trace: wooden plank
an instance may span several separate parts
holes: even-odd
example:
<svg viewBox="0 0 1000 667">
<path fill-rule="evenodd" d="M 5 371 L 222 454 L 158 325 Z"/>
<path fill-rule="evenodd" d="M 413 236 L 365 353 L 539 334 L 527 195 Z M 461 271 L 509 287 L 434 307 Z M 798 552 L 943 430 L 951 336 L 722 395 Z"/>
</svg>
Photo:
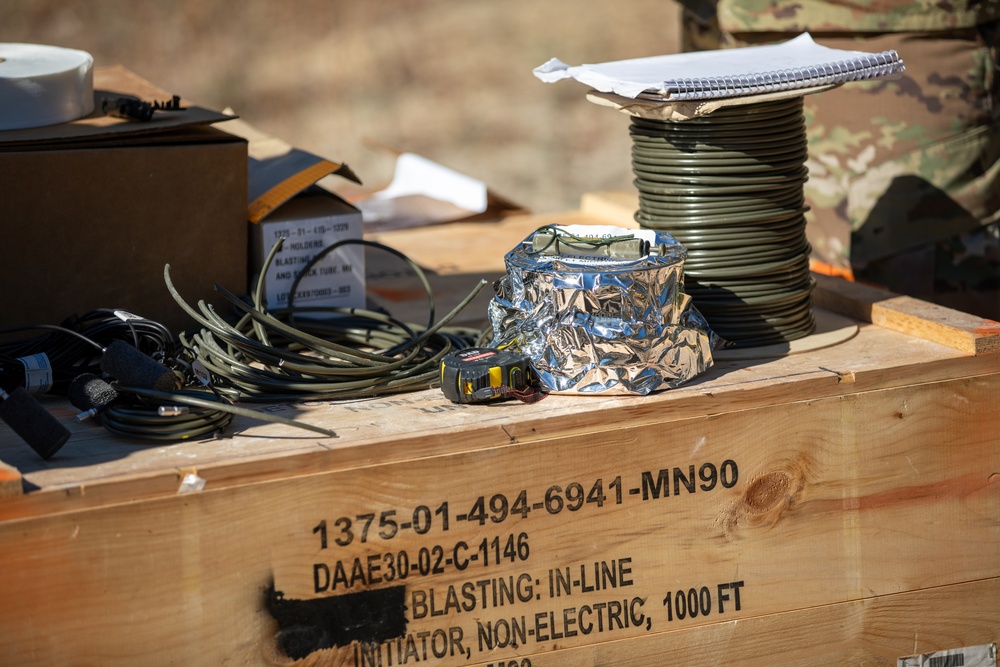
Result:
<svg viewBox="0 0 1000 667">
<path fill-rule="evenodd" d="M 23 481 L 21 473 L 14 467 L 0 461 L 0 501 L 11 496 L 20 496 L 23 492 Z"/>
<path fill-rule="evenodd" d="M 557 652 L 555 662 L 533 661 L 533 667 L 551 664 L 629 665 L 635 667 L 658 667 L 664 664 L 664 656 L 684 656 L 682 662 L 699 666 L 736 665 L 743 667 L 812 667 L 854 665 L 895 665 L 898 658 L 914 654 L 995 643 L 1000 633 L 1000 579 L 992 579 L 939 588 L 895 594 L 799 611 L 732 621 L 624 642 L 610 642 Z"/>
<path fill-rule="evenodd" d="M 968 407 L 1000 402 L 1000 373 L 700 416 L 609 421 L 601 431 L 491 444 L 469 435 L 464 451 L 242 484 L 182 494 L 0 522 L 0 572 L 8 573 L 0 590 L 0 653 L 15 662 L 133 664 L 161 657 L 166 646 L 177 664 L 288 662 L 274 646 L 282 627 L 264 605 L 272 582 L 293 609 L 314 598 L 348 610 L 368 593 L 398 594 L 405 607 L 387 607 L 406 620 L 402 649 L 392 639 L 367 646 L 348 645 L 345 665 L 388 664 L 389 654 L 425 641 L 445 652 L 434 664 L 465 665 L 529 658 L 533 664 L 562 664 L 558 650 L 580 647 L 606 659 L 613 644 L 651 638 L 668 647 L 679 631 L 760 618 L 995 578 L 1000 557 L 999 449 L 1000 413 Z M 789 642 L 781 650 L 792 665 L 810 656 L 808 646 Z M 691 592 L 704 613 L 695 616 L 677 606 L 677 591 Z M 401 617 L 378 615 L 367 623 L 345 626 L 363 634 Z M 893 645 L 915 644 L 910 623 L 899 623 Z M 316 639 L 317 627 L 306 622 L 282 635 Z M 317 664 L 338 664 L 337 657 L 306 651 Z M 864 605 L 847 616 L 865 618 Z M 996 630 L 997 615 L 984 626 Z"/>
<path fill-rule="evenodd" d="M 639 228 L 638 224 L 634 218 L 634 214 L 638 209 L 638 196 L 636 192 L 618 191 L 599 191 L 601 192 L 584 193 L 581 198 L 580 210 L 582 214 L 601 220 L 607 224 L 630 228 Z"/>
<path fill-rule="evenodd" d="M 844 314 L 879 326 L 940 343 L 969 354 L 978 354 L 1000 351 L 1000 322 L 972 315 L 872 286 L 814 273 L 818 288 L 813 292 L 813 301 L 816 306 Z"/>
<path fill-rule="evenodd" d="M 582 224 L 599 222 L 577 211 L 541 215 L 513 215 L 494 223 L 454 223 L 443 226 L 417 228 L 374 234 L 370 238 L 388 245 L 402 252 L 426 269 L 442 275 L 453 274 L 488 273 L 494 271 L 505 271 L 504 255 L 522 240 L 540 227 L 552 224 Z"/>
<path fill-rule="evenodd" d="M 66 403 L 47 402 L 47 407 L 70 428 L 73 435 L 55 459 L 43 462 L 0 423 L 0 457 L 18 468 L 37 492 L 0 502 L 0 520 L 174 494 L 182 468 L 195 468 L 214 484 L 228 484 L 348 468 L 462 451 L 472 444 L 491 446 L 604 430 L 624 419 L 636 424 L 681 419 L 904 385 L 1000 372 L 1000 355 L 965 356 L 945 347 L 869 325 L 852 340 L 817 353 L 754 361 L 723 361 L 687 385 L 651 396 L 597 397 L 551 396 L 534 405 L 461 406 L 450 403 L 437 389 L 377 399 L 267 405 L 260 409 L 333 429 L 341 435 L 333 440 L 288 427 L 237 418 L 224 439 L 151 446 L 114 437 L 94 424 L 76 423 L 71 417 L 77 411 Z"/>
</svg>

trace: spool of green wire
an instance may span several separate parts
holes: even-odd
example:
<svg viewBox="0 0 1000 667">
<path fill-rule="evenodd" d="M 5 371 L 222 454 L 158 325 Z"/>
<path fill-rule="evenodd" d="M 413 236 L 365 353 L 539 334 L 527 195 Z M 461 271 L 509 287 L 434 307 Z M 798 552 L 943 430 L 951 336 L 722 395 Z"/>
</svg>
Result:
<svg viewBox="0 0 1000 667">
<path fill-rule="evenodd" d="M 684 288 L 717 334 L 737 347 L 753 347 L 788 342 L 811 334 L 815 327 L 810 299 L 814 283 L 809 270 L 810 247 L 805 236 L 803 185 L 807 177 L 807 148 L 802 97 L 722 108 L 706 115 L 683 121 L 666 121 L 633 117 L 631 123 L 632 165 L 640 201 L 635 217 L 640 226 L 670 233 L 688 249 Z"/>
</svg>

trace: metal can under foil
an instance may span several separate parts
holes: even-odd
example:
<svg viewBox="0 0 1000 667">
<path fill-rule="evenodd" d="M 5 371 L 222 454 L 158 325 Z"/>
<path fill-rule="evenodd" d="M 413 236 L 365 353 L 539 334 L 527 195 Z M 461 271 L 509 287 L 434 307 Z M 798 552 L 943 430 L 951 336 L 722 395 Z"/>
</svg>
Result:
<svg viewBox="0 0 1000 667">
<path fill-rule="evenodd" d="M 654 230 L 635 230 L 609 226 L 574 225 L 541 227 L 505 255 L 507 274 L 494 284 L 494 295 L 488 309 L 493 335 L 491 346 L 518 351 L 529 358 L 543 386 L 551 392 L 580 393 L 646 394 L 680 385 L 712 366 L 712 347 L 718 340 L 684 291 L 683 264 L 687 253 L 683 246 L 667 233 Z"/>
</svg>

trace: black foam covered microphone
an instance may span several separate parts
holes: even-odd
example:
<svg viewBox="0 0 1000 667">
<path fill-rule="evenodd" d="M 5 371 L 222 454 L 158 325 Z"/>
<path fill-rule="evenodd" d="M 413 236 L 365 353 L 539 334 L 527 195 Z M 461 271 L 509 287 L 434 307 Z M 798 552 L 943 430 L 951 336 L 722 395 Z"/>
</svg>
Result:
<svg viewBox="0 0 1000 667">
<path fill-rule="evenodd" d="M 181 385 L 179 375 L 126 342 L 116 339 L 105 349 L 100 362 L 101 370 L 127 387 L 135 387 L 167 392 L 179 389 Z"/>
<path fill-rule="evenodd" d="M 47 411 L 35 397 L 22 387 L 17 387 L 8 394 L 0 388 L 0 418 L 44 459 L 48 460 L 65 444 L 71 434 L 52 414 Z"/>
<path fill-rule="evenodd" d="M 83 412 L 76 416 L 79 421 L 97 415 L 118 398 L 118 393 L 112 385 L 97 375 L 90 373 L 85 373 L 75 377 L 68 387 L 68 396 L 71 403 Z"/>
</svg>

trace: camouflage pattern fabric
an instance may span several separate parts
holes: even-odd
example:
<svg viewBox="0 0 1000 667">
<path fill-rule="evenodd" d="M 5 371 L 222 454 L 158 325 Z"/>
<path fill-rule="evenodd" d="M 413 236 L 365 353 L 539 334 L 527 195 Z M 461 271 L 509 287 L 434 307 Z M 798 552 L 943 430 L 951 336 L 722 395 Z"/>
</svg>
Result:
<svg viewBox="0 0 1000 667">
<path fill-rule="evenodd" d="M 973 27 L 1000 19 L 1000 3 L 995 0 L 850 0 L 797 0 L 779 3 L 775 0 L 718 0 L 716 12 L 721 29 L 727 33 L 750 32 L 779 32 L 842 33 L 931 32 Z"/>
<path fill-rule="evenodd" d="M 806 30 L 824 46 L 868 52 L 896 50 L 905 62 L 906 72 L 899 80 L 854 82 L 804 98 L 809 144 L 809 179 L 804 188 L 809 207 L 807 232 L 815 259 L 839 273 L 882 285 L 896 291 L 993 319 L 1000 319 L 1000 81 L 995 81 L 1000 45 L 1000 2 L 957 4 L 944 11 L 939 3 L 861 0 L 848 4 L 802 0 L 782 5 L 764 0 L 721 0 L 685 3 L 683 39 L 684 50 L 739 47 L 784 41 Z"/>
</svg>

